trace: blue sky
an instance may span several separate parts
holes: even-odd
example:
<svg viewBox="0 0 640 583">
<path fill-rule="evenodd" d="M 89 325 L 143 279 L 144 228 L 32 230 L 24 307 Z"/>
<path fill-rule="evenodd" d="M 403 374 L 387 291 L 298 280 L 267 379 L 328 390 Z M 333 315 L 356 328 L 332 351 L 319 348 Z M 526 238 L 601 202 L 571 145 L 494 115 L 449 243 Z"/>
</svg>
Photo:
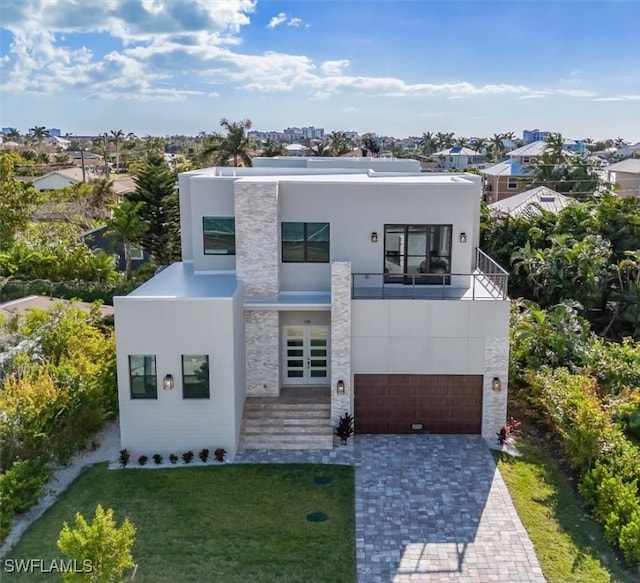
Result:
<svg viewBox="0 0 640 583">
<path fill-rule="evenodd" d="M 636 0 L 514 0 L 499 2 L 443 0 L 300 0 L 289 2 L 262 0 L 3 0 L 0 16 L 0 124 L 24 131 L 35 125 L 61 128 L 63 132 L 87 134 L 118 129 L 143 135 L 188 134 L 217 130 L 220 118 L 251 119 L 256 130 L 280 130 L 286 126 L 314 126 L 332 130 L 356 130 L 400 137 L 430 131 L 451 131 L 464 136 L 488 136 L 500 132 L 539 128 L 578 138 L 620 137 L 640 141 L 640 2 Z"/>
</svg>

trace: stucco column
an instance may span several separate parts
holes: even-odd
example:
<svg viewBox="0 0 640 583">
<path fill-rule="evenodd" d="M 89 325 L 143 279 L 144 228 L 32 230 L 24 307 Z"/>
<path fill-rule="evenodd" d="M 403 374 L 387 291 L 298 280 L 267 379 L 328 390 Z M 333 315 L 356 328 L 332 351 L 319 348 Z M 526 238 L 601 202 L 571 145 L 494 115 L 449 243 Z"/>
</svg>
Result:
<svg viewBox="0 0 640 583">
<path fill-rule="evenodd" d="M 340 418 L 346 411 L 353 412 L 353 392 L 351 382 L 351 262 L 334 262 L 331 266 L 331 416 L 332 426 L 336 426 Z M 340 379 L 345 383 L 345 394 L 337 394 L 336 386 Z"/>
<path fill-rule="evenodd" d="M 482 436 L 488 440 L 497 439 L 497 434 L 501 427 L 505 425 L 507 412 L 508 376 L 509 344 L 509 338 L 485 338 L 485 365 L 483 390 Z M 492 390 L 493 377 L 499 377 L 501 384 L 501 391 Z"/>
</svg>

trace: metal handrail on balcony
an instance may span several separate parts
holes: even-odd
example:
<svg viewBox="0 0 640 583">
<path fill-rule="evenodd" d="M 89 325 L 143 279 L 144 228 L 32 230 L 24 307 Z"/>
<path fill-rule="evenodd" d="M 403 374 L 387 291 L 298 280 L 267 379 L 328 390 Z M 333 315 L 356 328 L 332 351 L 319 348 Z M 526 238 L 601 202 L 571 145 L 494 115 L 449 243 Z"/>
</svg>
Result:
<svg viewBox="0 0 640 583">
<path fill-rule="evenodd" d="M 352 273 L 352 299 L 359 299 L 507 299 L 508 273 L 486 254 L 477 248 L 475 271 L 471 273 L 432 273 L 428 274 L 374 273 Z"/>
</svg>

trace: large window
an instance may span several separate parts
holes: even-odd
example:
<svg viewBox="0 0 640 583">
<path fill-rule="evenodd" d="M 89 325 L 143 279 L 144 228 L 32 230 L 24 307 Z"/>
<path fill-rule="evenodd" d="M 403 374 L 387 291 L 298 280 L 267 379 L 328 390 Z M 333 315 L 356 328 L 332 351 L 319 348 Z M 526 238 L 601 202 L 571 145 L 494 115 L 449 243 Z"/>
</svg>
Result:
<svg viewBox="0 0 640 583">
<path fill-rule="evenodd" d="M 210 394 L 209 360 L 207 355 L 182 355 L 182 362 L 183 386 L 183 398 L 209 398 Z"/>
<path fill-rule="evenodd" d="M 282 222 L 282 262 L 309 262 L 328 263 L 330 260 L 330 228 L 329 223 L 313 223 L 291 222 Z"/>
<path fill-rule="evenodd" d="M 204 255 L 235 255 L 235 219 L 232 217 L 203 217 Z"/>
<path fill-rule="evenodd" d="M 131 399 L 157 399 L 157 386 L 156 363 L 155 355 L 129 355 L 130 384 Z"/>
<path fill-rule="evenodd" d="M 442 274 L 449 274 L 451 270 L 451 247 L 452 225 L 385 225 L 385 281 L 391 283 L 419 283 L 434 284 L 443 282 Z M 406 275 L 416 275 L 408 279 Z M 447 276 L 445 283 L 450 282 Z"/>
</svg>

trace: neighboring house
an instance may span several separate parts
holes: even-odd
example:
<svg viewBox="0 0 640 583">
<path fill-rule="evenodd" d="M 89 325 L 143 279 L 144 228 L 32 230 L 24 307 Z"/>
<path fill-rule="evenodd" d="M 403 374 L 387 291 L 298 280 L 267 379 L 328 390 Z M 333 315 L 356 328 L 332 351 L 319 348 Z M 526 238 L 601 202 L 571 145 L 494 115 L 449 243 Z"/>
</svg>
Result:
<svg viewBox="0 0 640 583">
<path fill-rule="evenodd" d="M 504 199 L 529 189 L 531 184 L 532 172 L 530 165 L 544 152 L 548 145 L 545 141 L 536 141 L 516 149 L 508 153 L 508 160 L 502 162 L 479 171 L 484 178 L 483 189 L 483 196 L 487 203 L 492 203 Z M 569 151 L 563 151 L 566 155 L 570 155 Z"/>
<path fill-rule="evenodd" d="M 102 250 L 108 253 L 114 253 L 118 255 L 117 269 L 122 272 L 125 272 L 126 265 L 123 245 L 116 242 L 113 236 L 107 234 L 107 226 L 103 225 L 85 232 L 80 235 L 86 246 L 93 250 Z M 150 255 L 139 246 L 132 245 L 131 250 L 131 268 L 133 270 L 150 261 Z"/>
<path fill-rule="evenodd" d="M 67 150 L 71 144 L 70 140 L 60 137 L 61 136 L 50 135 L 49 137 L 45 138 L 44 142 L 45 144 L 61 148 L 63 150 Z"/>
<path fill-rule="evenodd" d="M 210 168 L 179 174 L 182 260 L 168 267 L 127 296 L 114 298 L 121 441 L 121 447 L 148 454 L 222 447 L 232 454 L 239 448 L 331 448 L 333 427 L 347 410 L 354 413 L 356 433 L 464 433 L 494 439 L 506 419 L 509 339 L 509 307 L 506 272 L 479 250 L 480 176 L 468 174 L 423 174 L 416 161 L 342 158 L 290 159 L 291 166 L 283 166 L 283 158 L 259 158 L 262 168 Z M 372 164 L 387 170 L 370 170 Z"/>
<path fill-rule="evenodd" d="M 525 144 L 528 144 L 539 141 L 546 141 L 549 136 L 550 136 L 551 132 L 547 131 L 542 131 L 538 129 L 534 129 L 532 130 L 523 130 L 522 139 Z"/>
<path fill-rule="evenodd" d="M 434 153 L 431 157 L 438 160 L 441 167 L 447 170 L 463 170 L 468 167 L 484 163 L 487 158 L 482 154 L 469 148 L 459 146 L 456 146 Z"/>
<path fill-rule="evenodd" d="M 539 214 L 541 209 L 553 213 L 557 215 L 563 209 L 574 202 L 576 200 L 566 196 L 544 186 L 539 186 L 534 188 L 513 196 L 495 202 L 488 205 L 489 209 L 495 212 L 508 214 L 513 217 L 522 216 L 529 216 L 532 214 Z"/>
<path fill-rule="evenodd" d="M 623 146 L 615 151 L 615 158 L 622 159 L 630 157 L 640 157 L 640 142 L 637 143 Z"/>
<path fill-rule="evenodd" d="M 285 146 L 285 148 L 289 155 L 294 156 L 306 156 L 307 148 L 301 144 L 296 143 Z"/>
<path fill-rule="evenodd" d="M 83 182 L 83 173 L 81 168 L 73 167 L 53 171 L 32 180 L 32 185 L 37 191 L 52 190 Z M 85 178 L 87 181 L 98 176 L 86 170 L 85 173 Z"/>
<path fill-rule="evenodd" d="M 617 194 L 622 197 L 631 196 L 640 197 L 640 158 L 630 158 L 610 165 L 606 168 L 607 172 L 607 180 L 615 184 L 619 187 Z"/>
</svg>

